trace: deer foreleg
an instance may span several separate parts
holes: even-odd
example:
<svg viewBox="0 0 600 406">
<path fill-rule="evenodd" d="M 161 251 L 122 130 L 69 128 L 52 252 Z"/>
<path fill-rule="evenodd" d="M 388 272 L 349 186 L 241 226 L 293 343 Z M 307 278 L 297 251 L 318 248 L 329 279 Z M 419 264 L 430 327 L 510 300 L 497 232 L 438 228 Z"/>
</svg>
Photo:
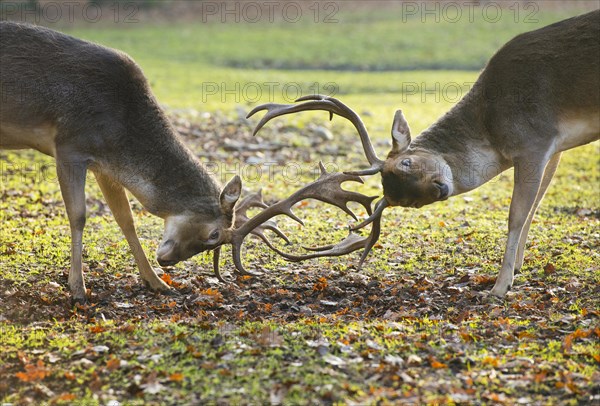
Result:
<svg viewBox="0 0 600 406">
<path fill-rule="evenodd" d="M 542 184 L 544 169 L 548 160 L 541 162 L 528 162 L 522 160 L 515 162 L 514 181 L 514 186 L 509 213 L 509 231 L 504 255 L 501 268 L 495 284 L 491 292 L 492 295 L 502 298 L 511 287 L 513 282 L 515 265 L 521 239 L 526 239 L 526 225 L 531 219 L 535 210 L 535 203 Z"/>
<path fill-rule="evenodd" d="M 148 260 L 141 245 L 136 232 L 128 199 L 124 187 L 99 173 L 94 174 L 117 223 L 122 231 L 131 249 L 140 272 L 141 277 L 146 285 L 152 290 L 161 291 L 166 291 L 170 290 L 169 286 L 161 279 L 157 275 Z"/>
<path fill-rule="evenodd" d="M 523 228 L 519 242 L 516 260 L 514 269 L 517 271 L 521 269 L 524 259 L 524 253 L 529 231 L 530 229 L 531 223 L 539 205 L 545 194 L 560 162 L 561 153 L 559 152 L 552 157 L 546 166 L 542 180 L 532 209 Z"/>
</svg>

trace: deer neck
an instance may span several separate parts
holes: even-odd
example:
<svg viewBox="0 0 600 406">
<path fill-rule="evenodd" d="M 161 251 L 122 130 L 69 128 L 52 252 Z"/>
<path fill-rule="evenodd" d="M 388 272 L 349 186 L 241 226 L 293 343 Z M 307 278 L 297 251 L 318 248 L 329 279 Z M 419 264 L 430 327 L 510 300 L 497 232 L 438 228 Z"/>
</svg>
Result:
<svg viewBox="0 0 600 406">
<path fill-rule="evenodd" d="M 110 154 L 101 154 L 110 157 L 99 164 L 101 171 L 108 172 L 109 176 L 120 183 L 132 193 L 149 212 L 163 218 L 171 215 L 191 212 L 215 216 L 219 214 L 219 198 L 220 188 L 217 182 L 193 154 L 180 140 L 162 112 L 158 114 L 154 113 L 154 119 L 149 115 L 128 125 L 126 140 L 121 141 L 123 137 L 115 137 L 115 143 Z"/>
<path fill-rule="evenodd" d="M 491 136 L 484 123 L 482 105 L 478 100 L 474 91 L 468 95 L 430 127 L 418 136 L 411 145 L 411 149 L 425 151 L 441 158 L 451 173 L 454 190 L 453 195 L 464 193 L 478 187 L 487 182 L 512 165 L 500 154 L 491 141 Z"/>
<path fill-rule="evenodd" d="M 133 168 L 131 182 L 124 184 L 149 212 L 163 218 L 171 215 L 189 212 L 213 214 L 216 216 L 219 212 L 218 198 L 219 194 L 219 187 L 215 180 L 210 176 L 200 162 L 198 161 L 182 147 L 179 151 L 167 150 L 162 150 L 162 154 L 154 156 L 152 165 L 144 171 L 135 173 L 137 168 Z"/>
</svg>

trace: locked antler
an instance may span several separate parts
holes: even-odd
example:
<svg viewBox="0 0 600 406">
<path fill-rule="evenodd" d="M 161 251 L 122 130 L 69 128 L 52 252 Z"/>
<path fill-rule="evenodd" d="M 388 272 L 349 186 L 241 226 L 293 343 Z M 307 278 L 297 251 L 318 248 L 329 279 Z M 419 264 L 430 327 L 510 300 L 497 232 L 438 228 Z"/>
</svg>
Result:
<svg viewBox="0 0 600 406">
<path fill-rule="evenodd" d="M 271 249 L 288 260 L 295 261 L 319 257 L 344 255 L 365 247 L 367 253 L 378 239 L 380 230 L 379 223 L 381 211 L 381 201 L 377 206 L 376 212 L 372 214 L 371 205 L 376 196 L 368 196 L 358 193 L 345 190 L 340 186 L 345 182 L 350 181 L 363 183 L 362 179 L 357 175 L 342 173 L 328 173 L 322 163 L 320 163 L 321 175 L 318 179 L 300 189 L 287 198 L 267 207 L 262 200 L 260 192 L 249 196 L 239 203 L 236 209 L 236 224 L 227 242 L 231 243 L 233 260 L 238 273 L 254 275 L 244 268 L 241 258 L 241 248 L 246 237 L 251 234 L 258 236 Z M 373 227 L 368 237 L 361 237 L 351 231 L 348 237 L 336 245 L 312 248 L 306 248 L 314 252 L 304 255 L 295 255 L 286 253 L 275 247 L 263 232 L 271 230 L 288 244 L 289 240 L 272 219 L 279 215 L 286 215 L 304 226 L 303 221 L 293 213 L 292 208 L 296 203 L 308 199 L 315 199 L 336 206 L 357 220 L 356 215 L 346 206 L 351 202 L 360 203 L 371 216 L 379 213 L 378 217 L 373 219 Z M 217 277 L 222 280 L 219 271 L 219 252 L 218 247 L 215 251 L 213 266 Z M 247 215 L 247 210 L 252 207 L 260 207 L 265 209 L 250 219 Z M 361 265 L 367 254 L 363 254 Z"/>
<path fill-rule="evenodd" d="M 316 110 L 329 111 L 331 120 L 336 114 L 349 120 L 357 130 L 367 159 L 372 167 L 364 170 L 339 173 L 327 173 L 324 167 L 320 164 L 322 174 L 319 179 L 301 189 L 288 198 L 270 207 L 248 221 L 244 215 L 244 223 L 234 231 L 232 236 L 233 256 L 237 271 L 247 273 L 241 263 L 241 246 L 245 237 L 249 234 L 257 235 L 274 251 L 286 259 L 294 262 L 318 257 L 339 256 L 364 248 L 359 264 L 360 268 L 380 236 L 380 226 L 382 213 L 389 204 L 383 197 L 375 206 L 375 211 L 371 214 L 370 205 L 375 198 L 343 190 L 340 185 L 346 181 L 363 182 L 360 176 L 377 174 L 382 171 L 384 162 L 377 157 L 364 123 L 354 111 L 337 99 L 321 95 L 310 95 L 296 99 L 305 103 L 289 105 L 270 103 L 257 106 L 248 114 L 247 118 L 262 110 L 268 110 L 253 132 L 254 136 L 267 122 L 276 117 L 301 111 Z M 287 242 L 289 241 L 270 219 L 277 215 L 284 214 L 303 224 L 301 220 L 292 213 L 291 208 L 294 204 L 308 198 L 314 198 L 338 206 L 356 220 L 356 216 L 345 205 L 350 201 L 357 201 L 365 207 L 370 215 L 366 220 L 351 228 L 348 236 L 338 244 L 312 248 L 303 247 L 313 252 L 309 254 L 297 255 L 286 253 L 273 246 L 263 233 L 265 227 L 274 231 Z M 362 237 L 353 232 L 365 227 L 372 223 L 371 233 L 366 237 Z M 252 231 L 258 226 L 258 234 Z"/>
</svg>

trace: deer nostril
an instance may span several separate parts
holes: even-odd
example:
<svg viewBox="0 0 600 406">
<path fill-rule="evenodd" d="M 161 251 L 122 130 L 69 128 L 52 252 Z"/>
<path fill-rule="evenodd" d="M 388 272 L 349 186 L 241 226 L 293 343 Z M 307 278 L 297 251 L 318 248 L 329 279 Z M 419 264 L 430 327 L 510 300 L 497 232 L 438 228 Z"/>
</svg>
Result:
<svg viewBox="0 0 600 406">
<path fill-rule="evenodd" d="M 157 251 L 157 257 L 159 258 L 168 257 L 171 253 L 173 249 L 174 245 L 174 241 L 172 240 L 168 240 L 166 241 L 160 245 Z"/>
<path fill-rule="evenodd" d="M 449 194 L 449 189 L 448 185 L 438 181 L 434 181 L 434 183 L 437 189 L 439 190 L 440 196 L 441 199 L 446 198 Z"/>
</svg>

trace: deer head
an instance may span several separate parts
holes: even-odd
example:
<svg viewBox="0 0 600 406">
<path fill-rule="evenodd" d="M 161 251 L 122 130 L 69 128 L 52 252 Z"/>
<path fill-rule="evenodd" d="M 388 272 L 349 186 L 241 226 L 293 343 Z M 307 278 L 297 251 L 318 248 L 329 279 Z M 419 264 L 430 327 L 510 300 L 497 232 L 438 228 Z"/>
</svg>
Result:
<svg viewBox="0 0 600 406">
<path fill-rule="evenodd" d="M 449 166 L 440 156 L 423 149 L 411 148 L 411 138 L 409 126 L 401 110 L 397 110 L 393 121 L 391 133 L 392 137 L 392 149 L 381 167 L 382 181 L 385 198 L 390 206 L 414 207 L 418 208 L 437 201 L 446 200 L 453 193 L 452 174 Z"/>
<path fill-rule="evenodd" d="M 236 175 L 224 186 L 219 196 L 219 206 L 214 213 L 203 214 L 193 213 L 184 213 L 165 216 L 165 227 L 162 241 L 157 251 L 157 260 L 161 266 L 173 265 L 198 253 L 214 249 L 225 243 L 230 241 L 232 227 L 234 223 L 235 214 L 234 209 L 242 190 L 242 183 L 240 177 Z"/>
<path fill-rule="evenodd" d="M 364 262 L 370 250 L 379 238 L 381 217 L 384 210 L 391 206 L 420 207 L 441 200 L 445 200 L 452 195 L 454 190 L 450 168 L 444 160 L 439 156 L 418 148 L 411 148 L 410 129 L 401 111 L 396 111 L 392 127 L 392 148 L 386 160 L 382 160 L 377 157 L 363 122 L 355 112 L 335 98 L 319 95 L 311 95 L 297 99 L 305 103 L 288 105 L 270 103 L 258 106 L 249 113 L 248 118 L 261 110 L 267 110 L 267 114 L 261 119 L 254 130 L 254 135 L 269 121 L 276 117 L 297 112 L 311 110 L 322 110 L 330 112 L 330 119 L 336 114 L 349 120 L 354 126 L 359 134 L 364 151 L 370 167 L 364 170 L 347 172 L 338 175 L 358 177 L 354 180 L 361 181 L 360 176 L 373 175 L 381 172 L 384 195 L 376 204 L 373 212 L 366 220 L 351 228 L 351 233 L 344 241 L 336 245 L 314 249 L 315 253 L 302 256 L 297 256 L 281 253 L 286 258 L 294 261 L 322 256 L 342 255 L 361 248 L 365 248 L 359 266 Z M 371 234 L 367 237 L 362 239 L 352 232 L 372 224 Z"/>
</svg>

